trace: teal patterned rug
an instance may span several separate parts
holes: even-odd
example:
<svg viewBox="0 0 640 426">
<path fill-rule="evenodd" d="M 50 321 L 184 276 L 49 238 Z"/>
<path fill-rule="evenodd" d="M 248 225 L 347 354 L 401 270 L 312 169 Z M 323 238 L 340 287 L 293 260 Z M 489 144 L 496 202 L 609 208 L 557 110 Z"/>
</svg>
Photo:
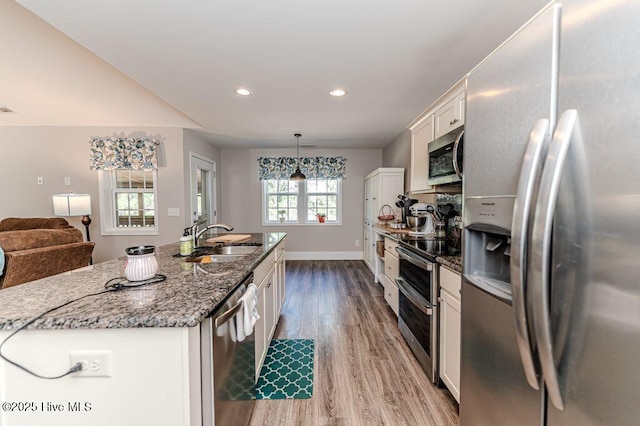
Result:
<svg viewBox="0 0 640 426">
<path fill-rule="evenodd" d="M 314 340 L 308 339 L 283 339 L 271 341 L 256 387 L 256 399 L 307 399 L 312 397 L 313 391 L 314 347 Z"/>
</svg>

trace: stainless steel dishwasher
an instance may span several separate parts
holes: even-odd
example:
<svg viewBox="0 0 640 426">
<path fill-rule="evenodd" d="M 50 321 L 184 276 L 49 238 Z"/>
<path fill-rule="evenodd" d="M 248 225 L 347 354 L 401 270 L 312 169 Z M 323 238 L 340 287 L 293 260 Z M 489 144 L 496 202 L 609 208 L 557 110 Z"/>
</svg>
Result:
<svg viewBox="0 0 640 426">
<path fill-rule="evenodd" d="M 249 275 L 225 301 L 223 305 L 206 318 L 201 324 L 202 418 L 204 426 L 220 425 L 245 425 L 249 423 L 255 399 L 255 332 L 248 336 L 242 342 L 238 342 L 235 334 L 235 314 L 242 314 L 243 303 L 239 299 L 253 280 L 253 275 Z"/>
</svg>

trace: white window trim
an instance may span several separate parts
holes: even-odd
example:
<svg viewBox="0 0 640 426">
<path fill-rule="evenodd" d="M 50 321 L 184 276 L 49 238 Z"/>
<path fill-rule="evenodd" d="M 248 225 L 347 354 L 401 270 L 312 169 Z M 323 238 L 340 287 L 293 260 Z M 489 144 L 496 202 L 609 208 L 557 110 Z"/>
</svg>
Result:
<svg viewBox="0 0 640 426">
<path fill-rule="evenodd" d="M 157 171 L 153 170 L 154 187 L 153 187 L 155 214 L 154 228 L 119 228 L 115 226 L 115 201 L 113 196 L 114 182 L 112 171 L 107 171 L 99 170 L 98 175 L 101 235 L 159 235 L 159 214 L 157 188 Z"/>
<path fill-rule="evenodd" d="M 307 200 L 306 181 L 301 182 L 301 188 L 298 193 L 298 218 L 303 219 L 296 222 L 290 222 L 271 221 L 267 220 L 268 215 L 267 208 L 267 199 L 266 180 L 262 180 L 262 206 L 261 210 L 262 226 L 342 226 L 342 200 L 343 196 L 342 189 L 342 179 L 337 179 L 338 188 L 337 193 L 338 194 L 336 206 L 337 220 L 332 222 L 326 221 L 323 223 L 316 221 L 306 221 L 307 217 Z M 317 194 L 320 195 L 329 193 L 314 192 L 313 194 Z"/>
</svg>

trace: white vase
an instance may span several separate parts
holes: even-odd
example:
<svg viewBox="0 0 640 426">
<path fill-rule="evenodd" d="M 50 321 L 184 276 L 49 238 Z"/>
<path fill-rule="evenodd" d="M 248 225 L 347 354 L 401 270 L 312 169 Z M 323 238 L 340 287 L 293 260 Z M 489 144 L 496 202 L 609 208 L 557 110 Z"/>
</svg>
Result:
<svg viewBox="0 0 640 426">
<path fill-rule="evenodd" d="M 158 270 L 158 264 L 155 255 L 155 246 L 139 246 L 137 247 L 131 247 L 126 249 L 127 257 L 127 261 L 124 272 L 128 281 L 143 281 L 154 277 Z"/>
</svg>

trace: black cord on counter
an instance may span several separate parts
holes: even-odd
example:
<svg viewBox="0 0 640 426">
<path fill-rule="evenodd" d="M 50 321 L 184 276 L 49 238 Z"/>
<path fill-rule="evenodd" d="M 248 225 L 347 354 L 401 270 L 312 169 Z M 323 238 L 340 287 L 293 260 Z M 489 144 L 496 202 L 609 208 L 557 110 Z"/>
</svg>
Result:
<svg viewBox="0 0 640 426">
<path fill-rule="evenodd" d="M 14 366 L 38 378 L 52 380 L 62 378 L 68 375 L 82 370 L 82 363 L 77 363 L 66 372 L 57 376 L 44 376 L 34 372 L 27 368 L 8 358 L 2 354 L 2 348 L 12 337 L 46 315 L 59 309 L 86 298 L 95 296 L 111 292 L 123 290 L 129 288 L 134 288 L 165 281 L 167 277 L 161 274 L 158 274 L 147 280 L 142 281 L 130 282 L 123 277 L 119 277 L 108 280 L 105 284 L 105 289 L 99 292 L 88 294 L 64 303 L 48 310 L 33 318 L 18 328 L 0 343 L 0 358 Z"/>
</svg>

